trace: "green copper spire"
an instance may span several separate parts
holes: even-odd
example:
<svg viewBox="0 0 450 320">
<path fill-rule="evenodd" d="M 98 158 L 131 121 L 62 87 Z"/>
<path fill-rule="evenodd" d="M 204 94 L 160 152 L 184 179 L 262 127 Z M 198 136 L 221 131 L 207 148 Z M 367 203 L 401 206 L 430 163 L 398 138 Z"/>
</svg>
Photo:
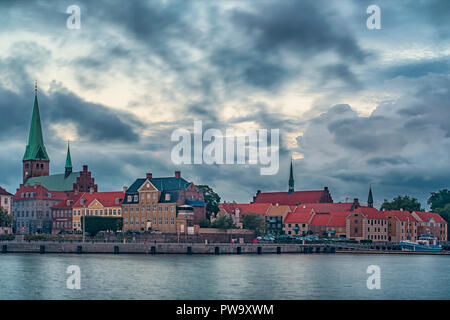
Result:
<svg viewBox="0 0 450 320">
<path fill-rule="evenodd" d="M 65 168 L 65 175 L 66 177 L 72 173 L 72 165 L 70 151 L 69 142 L 68 140 L 67 152 Z"/>
<path fill-rule="evenodd" d="M 289 187 L 288 193 L 290 194 L 294 192 L 294 182 L 293 173 L 292 158 L 291 159 L 290 170 Z"/>
<path fill-rule="evenodd" d="M 50 161 L 44 145 L 39 109 L 38 105 L 37 92 L 37 82 L 35 88 L 35 98 L 30 129 L 27 147 L 24 155 L 23 160 L 41 160 Z"/>
</svg>

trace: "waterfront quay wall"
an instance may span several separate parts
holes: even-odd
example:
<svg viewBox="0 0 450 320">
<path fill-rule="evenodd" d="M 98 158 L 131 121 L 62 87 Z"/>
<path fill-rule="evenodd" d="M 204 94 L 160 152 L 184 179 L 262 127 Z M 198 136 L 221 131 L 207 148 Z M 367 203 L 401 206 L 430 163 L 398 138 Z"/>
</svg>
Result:
<svg viewBox="0 0 450 320">
<path fill-rule="evenodd" d="M 53 253 L 84 254 L 261 254 L 302 253 L 335 253 L 335 248 L 330 246 L 318 244 L 308 244 L 304 245 L 298 244 L 233 244 L 225 243 L 221 244 L 175 243 L 80 243 L 33 242 L 2 242 L 0 245 L 0 253 L 42 253 L 40 254 Z"/>
</svg>

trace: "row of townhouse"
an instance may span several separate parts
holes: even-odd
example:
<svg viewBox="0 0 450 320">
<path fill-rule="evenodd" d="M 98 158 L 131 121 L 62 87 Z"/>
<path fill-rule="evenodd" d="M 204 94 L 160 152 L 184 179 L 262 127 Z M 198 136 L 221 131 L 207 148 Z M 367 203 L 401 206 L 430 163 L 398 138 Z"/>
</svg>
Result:
<svg viewBox="0 0 450 320">
<path fill-rule="evenodd" d="M 186 181 L 181 175 L 181 171 L 176 171 L 174 177 L 153 178 L 151 173 L 147 173 L 145 178 L 138 178 L 129 188 L 124 187 L 122 191 L 104 192 L 96 192 L 93 188 L 88 192 L 75 192 L 71 194 L 59 191 L 52 191 L 37 182 L 33 186 L 21 185 L 14 196 L 12 212 L 13 212 L 14 230 L 16 234 L 58 233 L 72 231 L 82 231 L 82 216 L 111 217 L 121 217 L 123 221 L 123 230 L 140 232 L 154 230 L 169 232 L 192 233 L 195 225 L 206 217 L 206 208 L 203 193 L 191 182 Z"/>
<path fill-rule="evenodd" d="M 241 204 L 233 203 L 224 203 L 219 206 L 219 214 L 229 214 L 238 222 L 243 214 L 257 214 L 265 218 L 268 234 L 277 235 L 283 234 L 297 236 L 312 234 L 321 237 L 332 237 L 353 239 L 358 241 L 365 240 L 370 240 L 374 242 L 384 242 L 388 241 L 397 242 L 404 240 L 417 240 L 421 234 L 432 234 L 440 240 L 447 240 L 447 222 L 440 215 L 430 212 L 411 212 L 401 210 L 393 211 L 380 211 L 375 208 L 360 205 L 357 198 L 353 202 L 343 203 L 305 203 L 295 206 L 266 203 Z"/>
</svg>

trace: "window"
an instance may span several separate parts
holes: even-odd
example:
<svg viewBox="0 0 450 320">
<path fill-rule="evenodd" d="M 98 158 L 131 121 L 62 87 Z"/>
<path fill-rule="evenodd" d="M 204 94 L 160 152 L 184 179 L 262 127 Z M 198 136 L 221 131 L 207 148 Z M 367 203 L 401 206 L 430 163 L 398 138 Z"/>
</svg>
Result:
<svg viewBox="0 0 450 320">
<path fill-rule="evenodd" d="M 131 202 L 132 200 L 132 196 L 129 195 L 127 198 L 127 202 Z"/>
<path fill-rule="evenodd" d="M 173 226 L 174 222 L 174 220 L 173 216 L 170 220 L 170 222 Z"/>
<path fill-rule="evenodd" d="M 133 198 L 134 202 L 136 202 L 138 201 L 138 195 L 134 195 L 134 200 Z"/>
<path fill-rule="evenodd" d="M 168 223 L 168 217 L 165 217 L 164 221 L 167 226 Z"/>
</svg>

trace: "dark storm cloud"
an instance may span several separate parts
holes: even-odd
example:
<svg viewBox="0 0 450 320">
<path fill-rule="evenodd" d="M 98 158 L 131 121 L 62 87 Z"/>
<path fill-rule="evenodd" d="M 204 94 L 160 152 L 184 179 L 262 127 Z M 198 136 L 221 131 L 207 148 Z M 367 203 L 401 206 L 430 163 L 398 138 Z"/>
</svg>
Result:
<svg viewBox="0 0 450 320">
<path fill-rule="evenodd" d="M 244 31 L 255 39 L 256 48 L 261 51 L 269 53 L 285 50 L 294 50 L 303 56 L 329 50 L 336 51 L 343 59 L 363 63 L 367 55 L 359 46 L 354 38 L 348 33 L 337 32 L 340 28 L 345 29 L 345 21 L 336 16 L 335 12 L 328 10 L 327 2 L 321 1 L 289 1 L 268 1 L 258 2 L 256 12 L 235 11 L 233 15 L 233 22 L 244 28 Z"/>
<path fill-rule="evenodd" d="M 302 172 L 317 173 L 315 180 L 325 175 L 332 184 L 337 195 L 341 197 L 357 187 L 363 196 L 368 183 L 374 183 L 381 192 L 377 196 L 389 198 L 395 196 L 388 192 L 410 193 L 424 201 L 430 192 L 448 186 L 450 167 L 450 138 L 447 121 L 450 117 L 450 77 L 446 75 L 428 75 L 413 82 L 409 80 L 399 80 L 405 87 L 410 87 L 410 93 L 406 94 L 394 102 L 380 104 L 369 117 L 361 117 L 347 105 L 337 105 L 324 114 L 310 121 L 308 127 L 300 141 L 299 151 L 306 157 L 298 162 L 299 174 L 301 178 Z"/>
</svg>

